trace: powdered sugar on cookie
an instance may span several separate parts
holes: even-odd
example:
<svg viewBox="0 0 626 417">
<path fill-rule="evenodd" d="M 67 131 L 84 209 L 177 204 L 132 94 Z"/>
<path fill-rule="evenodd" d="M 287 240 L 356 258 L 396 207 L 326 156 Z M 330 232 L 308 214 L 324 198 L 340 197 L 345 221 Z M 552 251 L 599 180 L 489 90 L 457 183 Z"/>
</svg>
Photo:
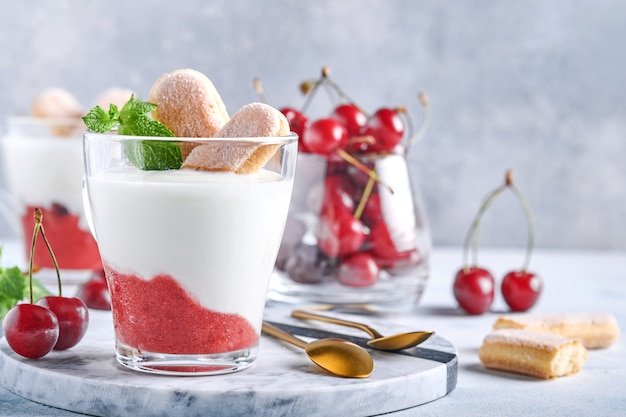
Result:
<svg viewBox="0 0 626 417">
<path fill-rule="evenodd" d="M 189 69 L 181 69 L 163 75 L 152 86 L 149 96 L 149 101 L 157 105 L 157 109 L 153 113 L 153 118 L 164 124 L 178 137 L 201 137 L 206 138 L 213 137 L 224 125 L 229 119 L 224 103 L 211 81 L 203 74 L 197 71 Z"/>
<path fill-rule="evenodd" d="M 230 171 L 242 174 L 254 173 L 261 169 L 274 154 L 280 145 L 276 144 L 263 144 L 256 141 L 216 141 L 211 143 L 201 145 L 194 148 L 184 161 L 181 168 L 211 171 Z M 289 127 L 288 122 L 284 115 L 273 107 L 263 103 L 252 103 L 240 108 L 215 136 L 217 138 L 243 138 L 276 137 L 289 135 Z"/>
<path fill-rule="evenodd" d="M 190 169 L 208 171 L 224 171 L 237 172 L 238 168 L 252 155 L 258 146 L 256 143 L 233 141 L 214 141 L 194 147 L 184 161 L 181 167 L 183 169 Z"/>
<path fill-rule="evenodd" d="M 228 138 L 262 137 L 281 136 L 287 135 L 290 131 L 288 121 L 282 113 L 273 107 L 263 103 L 255 102 L 244 106 L 233 115 L 232 119 L 228 122 L 216 133 L 215 137 Z"/>
</svg>

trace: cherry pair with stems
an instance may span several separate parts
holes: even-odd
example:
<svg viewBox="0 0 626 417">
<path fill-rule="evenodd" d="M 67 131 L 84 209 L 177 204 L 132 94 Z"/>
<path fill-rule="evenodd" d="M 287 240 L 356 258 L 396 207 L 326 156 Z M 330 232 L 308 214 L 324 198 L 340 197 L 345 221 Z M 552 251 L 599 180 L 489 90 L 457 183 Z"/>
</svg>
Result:
<svg viewBox="0 0 626 417">
<path fill-rule="evenodd" d="M 88 310 L 83 301 L 75 297 L 63 297 L 60 273 L 58 265 L 50 244 L 46 237 L 42 222 L 43 216 L 41 210 L 37 208 L 34 213 L 35 224 L 32 241 L 28 275 L 29 281 L 30 298 L 28 303 L 17 304 L 8 311 L 3 321 L 3 330 L 9 346 L 18 354 L 27 358 L 36 359 L 44 356 L 53 350 L 63 350 L 73 347 L 82 339 L 88 326 L 89 318 Z M 32 279 L 35 242 L 40 233 L 52 258 L 57 276 L 58 296 L 46 296 L 33 303 Z"/>
<path fill-rule="evenodd" d="M 505 182 L 487 195 L 471 225 L 464 244 L 464 267 L 457 272 L 453 287 L 454 296 L 461 307 L 470 314 L 479 315 L 489 310 L 495 296 L 495 283 L 492 274 L 486 269 L 476 265 L 476 256 L 480 223 L 483 215 L 496 199 L 500 195 L 507 189 L 511 190 L 522 206 L 526 215 L 528 224 L 528 239 L 524 263 L 521 269 L 509 272 L 504 277 L 501 284 L 501 289 L 504 299 L 512 311 L 525 311 L 529 309 L 536 303 L 543 286 L 541 277 L 532 272 L 528 271 L 534 244 L 534 220 L 531 208 L 525 196 L 513 182 L 511 171 L 506 171 Z M 470 266 L 468 261 L 471 246 L 475 265 Z"/>
</svg>

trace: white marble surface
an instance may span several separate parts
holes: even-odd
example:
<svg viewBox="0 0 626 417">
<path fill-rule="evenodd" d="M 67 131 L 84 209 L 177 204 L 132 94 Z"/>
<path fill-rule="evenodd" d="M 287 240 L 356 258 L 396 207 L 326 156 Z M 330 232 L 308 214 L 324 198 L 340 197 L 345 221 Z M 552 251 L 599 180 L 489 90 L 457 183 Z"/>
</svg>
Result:
<svg viewBox="0 0 626 417">
<path fill-rule="evenodd" d="M 229 416 L 261 415 L 266 416 L 302 415 L 326 417 L 335 416 L 368 416 L 404 409 L 435 400 L 447 394 L 455 385 L 457 360 L 454 348 L 440 336 L 433 337 L 420 346 L 421 358 L 397 353 L 371 351 L 376 366 L 370 378 L 354 379 L 333 377 L 309 361 L 303 351 L 266 336 L 262 337 L 258 361 L 250 368 L 233 374 L 210 377 L 173 377 L 150 375 L 131 371 L 121 367 L 114 358 L 113 328 L 110 313 L 92 311 L 89 331 L 79 345 L 65 352 L 54 352 L 37 361 L 25 359 L 13 353 L 4 340 L 0 341 L 0 385 L 28 399 L 65 409 L 103 416 L 202 416 L 211 410 L 212 415 Z M 430 350 L 451 353 L 449 360 L 453 382 L 449 383 L 448 366 L 444 363 L 424 359 Z M 289 310 L 268 312 L 276 319 L 285 319 Z"/>
<path fill-rule="evenodd" d="M 591 351 L 584 367 L 578 375 L 546 381 L 500 372 L 485 370 L 479 361 L 477 351 L 485 335 L 498 315 L 505 310 L 502 298 L 498 293 L 492 312 L 478 317 L 466 316 L 457 309 L 451 290 L 453 274 L 460 265 L 461 253 L 459 248 L 435 248 L 432 277 L 423 298 L 414 311 L 392 317 L 371 317 L 370 323 L 392 329 L 433 328 L 452 342 L 458 349 L 459 369 L 457 386 L 450 394 L 436 401 L 390 414 L 397 417 L 458 415 L 471 416 L 497 415 L 516 416 L 540 415 L 563 416 L 619 416 L 626 407 L 626 397 L 622 389 L 626 376 L 625 352 L 623 337 L 608 349 Z M 538 251 L 533 258 L 530 268 L 544 276 L 545 289 L 534 311 L 540 312 L 593 311 L 607 311 L 613 313 L 622 327 L 626 321 L 626 252 Z M 27 401 L 5 390 L 0 390 L 0 414 L 8 416 L 71 416 L 75 414 Z M 498 280 L 510 269 L 519 265 L 523 257 L 522 250 L 484 250 L 480 254 L 481 263 L 490 268 Z"/>
</svg>

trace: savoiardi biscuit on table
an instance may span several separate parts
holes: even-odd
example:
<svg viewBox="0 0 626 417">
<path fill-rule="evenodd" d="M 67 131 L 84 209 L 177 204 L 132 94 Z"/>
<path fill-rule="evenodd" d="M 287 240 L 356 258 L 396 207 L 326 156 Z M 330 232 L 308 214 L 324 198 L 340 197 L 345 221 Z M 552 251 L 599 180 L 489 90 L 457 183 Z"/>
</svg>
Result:
<svg viewBox="0 0 626 417">
<path fill-rule="evenodd" d="M 479 357 L 482 363 L 488 368 L 523 374 L 545 379 L 565 376 L 578 373 L 587 359 L 588 352 L 579 339 L 572 339 L 553 334 L 513 329 L 501 329 L 490 332 L 484 339 L 479 351 Z"/>
<path fill-rule="evenodd" d="M 584 346 L 589 349 L 605 348 L 609 346 L 619 337 L 620 331 L 615 317 L 609 313 L 595 312 L 581 312 L 579 313 L 552 313 L 544 314 L 538 313 L 516 314 L 505 315 L 498 318 L 492 327 L 496 329 L 521 329 L 547 333 L 557 334 L 565 337 L 581 339 Z"/>
</svg>

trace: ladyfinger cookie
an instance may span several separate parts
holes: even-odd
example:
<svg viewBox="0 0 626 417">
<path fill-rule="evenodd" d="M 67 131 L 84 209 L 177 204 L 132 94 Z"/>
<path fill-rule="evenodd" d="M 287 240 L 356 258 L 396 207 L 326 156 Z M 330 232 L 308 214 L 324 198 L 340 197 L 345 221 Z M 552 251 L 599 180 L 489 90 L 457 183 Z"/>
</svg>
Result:
<svg viewBox="0 0 626 417">
<path fill-rule="evenodd" d="M 201 137 L 205 138 L 212 137 L 220 130 L 229 119 L 225 106 L 219 94 L 212 83 L 203 73 L 190 69 L 180 69 L 162 75 L 153 85 L 149 94 L 149 102 L 157 105 L 157 109 L 152 113 L 154 119 L 164 124 L 178 137 Z"/>
<path fill-rule="evenodd" d="M 64 89 L 56 87 L 51 87 L 41 92 L 33 101 L 31 109 L 33 116 L 40 118 L 70 118 L 80 119 L 84 114 L 84 110 L 74 95 Z"/>
<path fill-rule="evenodd" d="M 226 138 L 253 138 L 286 136 L 290 131 L 288 121 L 282 113 L 269 105 L 262 103 L 251 103 L 244 106 L 234 114 L 230 120 L 216 133 L 215 138 L 225 138 L 225 141 L 215 141 L 211 143 L 193 148 L 182 164 L 182 168 L 189 168 L 198 170 L 217 171 L 230 171 L 242 174 L 246 174 L 256 172 L 266 164 L 280 146 L 279 144 L 260 144 L 254 141 L 230 141 Z"/>
<path fill-rule="evenodd" d="M 250 103 L 240 109 L 224 127 L 217 133 L 216 137 L 278 137 L 290 134 L 290 127 L 287 119 L 281 112 L 273 107 L 263 103 Z M 253 153 L 237 169 L 235 172 L 245 174 L 256 172 L 266 164 L 280 146 L 279 144 L 266 144 L 257 147 Z"/>
<path fill-rule="evenodd" d="M 240 141 L 222 140 L 224 141 L 213 141 L 192 147 L 181 165 L 181 169 L 191 169 L 205 171 L 237 172 L 239 168 L 255 151 L 259 145 L 257 143 Z"/>
<path fill-rule="evenodd" d="M 111 104 L 116 105 L 120 110 L 126 102 L 128 102 L 131 97 L 134 93 L 132 90 L 126 88 L 118 87 L 112 87 L 105 90 L 96 98 L 95 105 L 99 106 L 107 112 Z"/>
<path fill-rule="evenodd" d="M 31 110 L 34 117 L 50 120 L 49 126 L 55 136 L 73 136 L 78 134 L 86 128 L 81 119 L 85 112 L 76 97 L 64 89 L 56 87 L 51 87 L 41 92 L 35 99 L 32 104 Z"/>
<path fill-rule="evenodd" d="M 480 361 L 488 368 L 524 374 L 540 378 L 547 379 L 575 374 L 579 372 L 587 358 L 588 353 L 579 339 L 570 339 L 554 334 L 512 329 L 494 330 L 485 337 L 479 352 Z"/>
<path fill-rule="evenodd" d="M 576 338 L 581 339 L 584 346 L 589 349 L 605 348 L 611 345 L 619 336 L 620 331 L 615 317 L 608 313 L 579 313 L 533 314 L 524 314 L 506 315 L 499 317 L 493 325 L 493 329 L 522 329 L 555 334 L 570 338 Z"/>
</svg>

